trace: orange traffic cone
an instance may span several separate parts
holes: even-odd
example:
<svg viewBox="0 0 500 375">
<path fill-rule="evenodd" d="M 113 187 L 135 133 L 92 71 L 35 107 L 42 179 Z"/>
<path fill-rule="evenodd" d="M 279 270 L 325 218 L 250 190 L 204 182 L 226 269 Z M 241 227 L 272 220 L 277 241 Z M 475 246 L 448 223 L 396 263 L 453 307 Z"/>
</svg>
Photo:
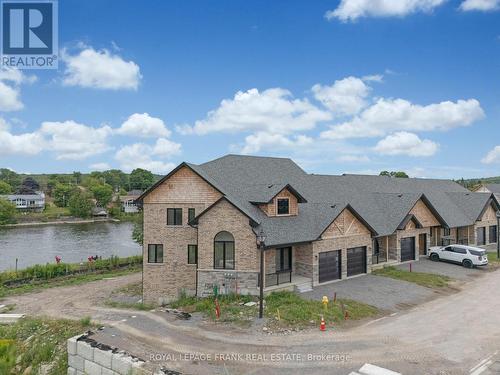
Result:
<svg viewBox="0 0 500 375">
<path fill-rule="evenodd" d="M 320 330 L 323 331 L 327 330 L 326 329 L 326 324 L 323 316 L 321 316 Z"/>
</svg>

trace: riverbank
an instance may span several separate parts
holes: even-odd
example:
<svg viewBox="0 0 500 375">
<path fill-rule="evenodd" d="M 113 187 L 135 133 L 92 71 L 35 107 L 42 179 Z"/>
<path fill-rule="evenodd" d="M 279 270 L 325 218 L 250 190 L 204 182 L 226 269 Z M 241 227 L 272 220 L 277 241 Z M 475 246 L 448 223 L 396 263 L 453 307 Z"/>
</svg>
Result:
<svg viewBox="0 0 500 375">
<path fill-rule="evenodd" d="M 73 224 L 86 224 L 91 223 L 114 222 L 121 222 L 121 220 L 113 218 L 107 218 L 103 219 L 64 219 L 52 221 L 48 221 L 28 222 L 22 223 L 8 224 L 0 225 L 0 228 L 19 227 L 39 226 L 44 225 L 50 225 Z"/>
<path fill-rule="evenodd" d="M 59 286 L 80 284 L 84 283 L 138 272 L 142 270 L 142 256 L 134 256 L 124 258 L 112 257 L 108 259 L 100 259 L 90 262 L 74 264 L 68 263 L 37 265 L 22 270 L 14 271 L 6 271 L 0 273 L 0 298 L 3 297 L 31 292 L 41 289 Z"/>
</svg>

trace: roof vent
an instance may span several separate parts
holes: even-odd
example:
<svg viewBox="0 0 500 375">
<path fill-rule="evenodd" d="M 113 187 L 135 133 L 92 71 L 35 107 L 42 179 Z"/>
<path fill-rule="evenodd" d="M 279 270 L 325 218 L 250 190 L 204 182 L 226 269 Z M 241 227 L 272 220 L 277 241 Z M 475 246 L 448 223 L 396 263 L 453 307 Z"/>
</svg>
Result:
<svg viewBox="0 0 500 375">
<path fill-rule="evenodd" d="M 273 184 L 269 185 L 268 186 L 269 189 L 273 187 L 275 185 Z"/>
<path fill-rule="evenodd" d="M 400 199 L 403 195 L 404 194 L 398 194 L 398 196 Z"/>
<path fill-rule="evenodd" d="M 336 207 L 336 204 L 334 204 L 329 207 L 334 208 Z"/>
</svg>

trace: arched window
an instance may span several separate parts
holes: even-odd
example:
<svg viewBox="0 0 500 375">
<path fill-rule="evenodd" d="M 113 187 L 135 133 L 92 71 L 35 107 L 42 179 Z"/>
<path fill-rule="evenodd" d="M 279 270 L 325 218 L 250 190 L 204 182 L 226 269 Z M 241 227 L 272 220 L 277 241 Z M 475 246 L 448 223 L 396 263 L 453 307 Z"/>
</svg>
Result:
<svg viewBox="0 0 500 375">
<path fill-rule="evenodd" d="M 235 257 L 234 238 L 232 234 L 226 231 L 222 231 L 217 234 L 214 239 L 214 269 L 235 269 Z"/>
</svg>

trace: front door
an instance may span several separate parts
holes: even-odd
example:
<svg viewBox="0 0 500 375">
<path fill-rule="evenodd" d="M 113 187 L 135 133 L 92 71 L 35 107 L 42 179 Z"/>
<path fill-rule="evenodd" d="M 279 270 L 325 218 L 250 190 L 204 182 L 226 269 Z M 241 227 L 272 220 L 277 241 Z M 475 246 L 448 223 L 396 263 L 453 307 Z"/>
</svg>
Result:
<svg viewBox="0 0 500 375">
<path fill-rule="evenodd" d="M 422 255 L 427 255 L 427 234 L 425 233 L 419 235 L 419 254 Z"/>
<path fill-rule="evenodd" d="M 479 227 L 481 228 L 477 228 L 477 244 L 478 246 L 483 245 L 485 245 L 485 227 Z"/>
<path fill-rule="evenodd" d="M 339 279 L 341 278 L 341 250 L 333 251 L 323 252 L 319 253 L 319 283 Z"/>
<path fill-rule="evenodd" d="M 276 249 L 276 271 L 277 273 L 281 272 L 290 271 L 292 267 L 292 248 L 290 247 L 286 247 L 284 248 L 280 248 Z"/>
</svg>

